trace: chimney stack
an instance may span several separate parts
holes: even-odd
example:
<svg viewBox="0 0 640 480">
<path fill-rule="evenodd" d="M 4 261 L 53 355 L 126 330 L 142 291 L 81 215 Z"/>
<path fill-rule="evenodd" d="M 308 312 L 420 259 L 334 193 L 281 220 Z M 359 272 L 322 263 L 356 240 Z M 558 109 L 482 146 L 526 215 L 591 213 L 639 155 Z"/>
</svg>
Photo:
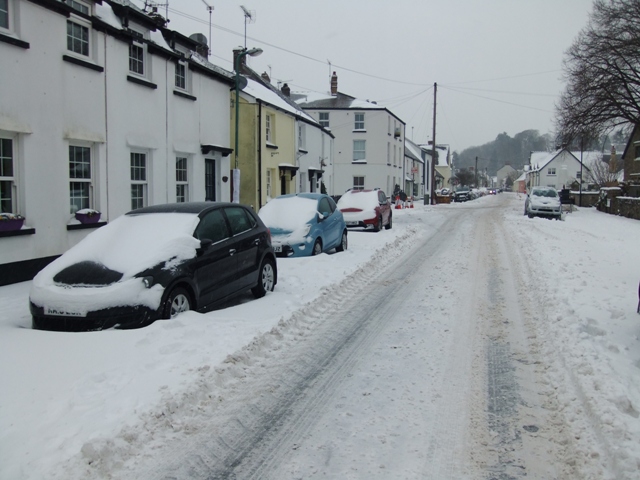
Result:
<svg viewBox="0 0 640 480">
<path fill-rule="evenodd" d="M 282 87 L 281 86 L 281 91 L 285 96 L 290 97 L 290 92 L 291 94 L 290 88 L 287 83 L 284 83 Z"/>
<path fill-rule="evenodd" d="M 270 78 L 266 71 L 261 74 L 261 78 L 267 83 L 269 84 L 271 83 Z"/>
<path fill-rule="evenodd" d="M 331 77 L 331 95 L 333 96 L 337 96 L 338 90 L 338 78 L 336 72 L 334 71 Z"/>
</svg>

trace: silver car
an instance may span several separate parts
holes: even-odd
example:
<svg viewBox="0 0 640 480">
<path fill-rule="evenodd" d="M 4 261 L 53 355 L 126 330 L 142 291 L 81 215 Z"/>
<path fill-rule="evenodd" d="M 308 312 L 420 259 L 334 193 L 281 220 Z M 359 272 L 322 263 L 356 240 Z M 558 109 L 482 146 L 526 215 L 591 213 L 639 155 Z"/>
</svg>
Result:
<svg viewBox="0 0 640 480">
<path fill-rule="evenodd" d="M 554 187 L 536 186 L 531 189 L 525 201 L 524 214 L 531 218 L 535 216 L 550 218 L 561 219 L 562 208 L 559 195 Z"/>
</svg>

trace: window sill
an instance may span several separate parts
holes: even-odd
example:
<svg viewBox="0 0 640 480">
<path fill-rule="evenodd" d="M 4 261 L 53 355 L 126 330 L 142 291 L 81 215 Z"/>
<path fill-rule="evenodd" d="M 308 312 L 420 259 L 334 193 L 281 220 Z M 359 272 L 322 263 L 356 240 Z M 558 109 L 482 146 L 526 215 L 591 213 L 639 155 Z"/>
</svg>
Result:
<svg viewBox="0 0 640 480">
<path fill-rule="evenodd" d="M 63 60 L 67 62 L 99 72 L 103 72 L 104 68 L 96 64 L 76 57 L 67 55 L 66 54 L 62 56 Z"/>
<path fill-rule="evenodd" d="M 102 227 L 103 226 L 107 224 L 107 222 L 99 222 L 95 223 L 88 223 L 82 224 L 84 223 L 73 224 L 67 225 L 67 229 L 68 231 L 77 230 L 89 229 Z"/>
<path fill-rule="evenodd" d="M 0 34 L 0 41 L 3 42 L 16 46 L 21 48 L 28 49 L 30 48 L 30 44 L 27 42 L 19 39 L 13 36 L 1 33 Z"/>
<path fill-rule="evenodd" d="M 175 95 L 189 100 L 196 101 L 197 99 L 197 97 L 191 95 L 185 92 L 180 91 L 178 90 L 174 90 L 173 93 Z"/>
<path fill-rule="evenodd" d="M 308 150 L 307 150 L 303 148 L 298 148 L 298 152 L 302 153 L 303 154 L 308 154 Z"/>
<path fill-rule="evenodd" d="M 270 143 L 266 143 L 266 147 L 272 149 L 276 149 L 277 151 L 278 147 L 279 146 Z"/>
<path fill-rule="evenodd" d="M 365 129 L 355 129 L 351 132 L 356 133 L 365 133 L 368 131 Z"/>
<path fill-rule="evenodd" d="M 352 160 L 352 164 L 359 165 L 357 164 L 366 165 L 367 163 L 367 161 L 365 160 Z"/>
<path fill-rule="evenodd" d="M 7 237 L 29 235 L 35 234 L 36 232 L 35 228 L 22 228 L 24 229 L 17 230 L 0 232 L 0 238 L 5 237 Z"/>
<path fill-rule="evenodd" d="M 153 89 L 157 89 L 157 85 L 141 78 L 136 77 L 129 75 L 127 75 L 127 80 L 133 83 Z"/>
</svg>

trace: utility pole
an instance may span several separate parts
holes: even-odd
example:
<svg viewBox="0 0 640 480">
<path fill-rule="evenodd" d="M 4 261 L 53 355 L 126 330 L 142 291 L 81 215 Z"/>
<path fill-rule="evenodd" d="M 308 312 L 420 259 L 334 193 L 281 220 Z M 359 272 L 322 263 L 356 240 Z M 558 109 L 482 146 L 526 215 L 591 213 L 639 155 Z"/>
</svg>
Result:
<svg viewBox="0 0 640 480">
<path fill-rule="evenodd" d="M 477 188 L 478 187 L 477 182 L 478 184 L 477 173 L 478 158 L 476 155 L 475 160 L 475 168 L 474 172 L 475 176 L 475 188 Z"/>
<path fill-rule="evenodd" d="M 434 83 L 434 101 L 433 116 L 432 153 L 431 168 L 430 191 L 431 203 L 432 205 L 436 203 L 435 198 L 435 172 L 436 150 L 436 117 L 437 95 L 437 83 Z"/>
</svg>

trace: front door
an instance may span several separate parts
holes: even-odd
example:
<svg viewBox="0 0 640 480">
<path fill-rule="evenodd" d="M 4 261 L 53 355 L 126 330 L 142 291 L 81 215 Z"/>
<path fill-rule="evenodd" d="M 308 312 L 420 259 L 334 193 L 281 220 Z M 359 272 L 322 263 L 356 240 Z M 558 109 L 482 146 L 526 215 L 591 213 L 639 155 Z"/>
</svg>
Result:
<svg viewBox="0 0 640 480">
<path fill-rule="evenodd" d="M 205 201 L 217 201 L 216 192 L 215 159 L 205 159 Z"/>
</svg>

